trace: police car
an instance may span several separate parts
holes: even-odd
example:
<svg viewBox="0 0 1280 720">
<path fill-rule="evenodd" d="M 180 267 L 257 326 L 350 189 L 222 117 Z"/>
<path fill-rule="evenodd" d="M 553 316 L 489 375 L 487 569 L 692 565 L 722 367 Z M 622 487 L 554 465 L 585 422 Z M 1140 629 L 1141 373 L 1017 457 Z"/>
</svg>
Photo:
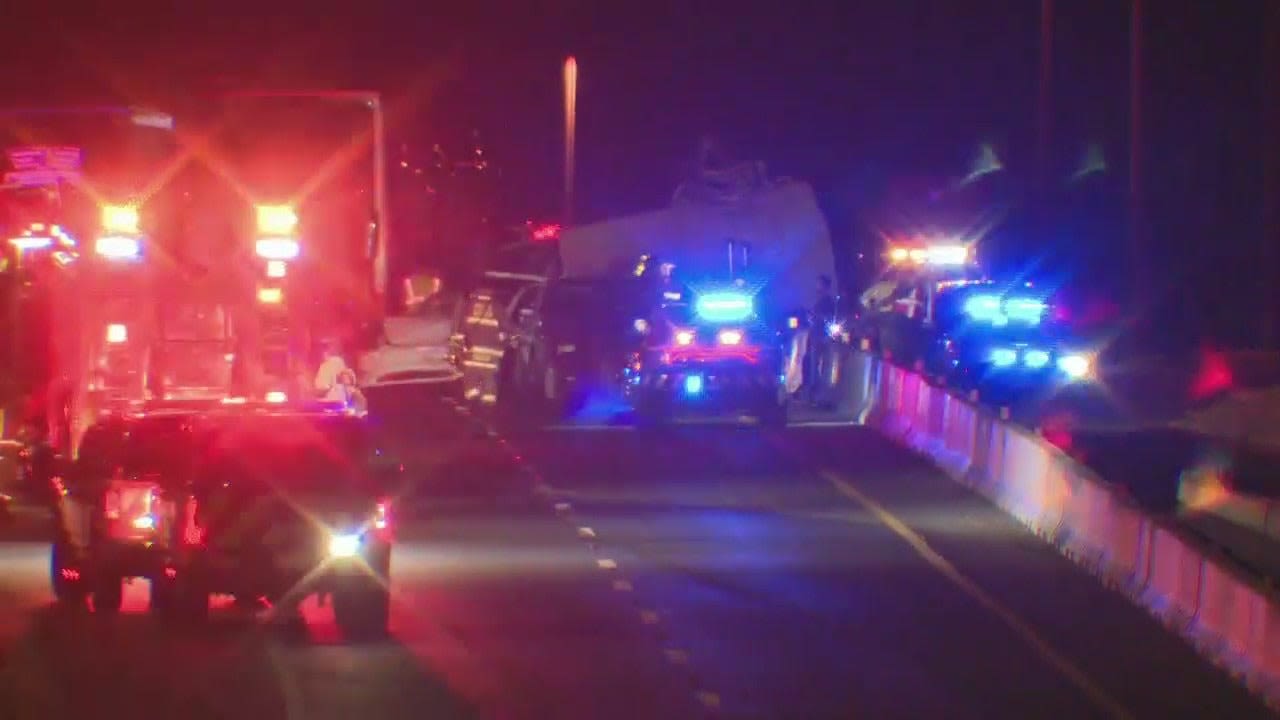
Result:
<svg viewBox="0 0 1280 720">
<path fill-rule="evenodd" d="M 665 303 L 648 320 L 637 319 L 637 329 L 646 337 L 641 351 L 634 353 L 624 372 L 624 388 L 634 404 L 638 423 L 658 424 L 678 413 L 723 414 L 736 411 L 754 415 L 764 424 L 785 425 L 789 406 L 783 384 L 783 353 L 778 334 L 758 315 L 755 295 L 737 285 L 726 287 L 701 287 L 678 296 L 682 299 Z"/>
</svg>

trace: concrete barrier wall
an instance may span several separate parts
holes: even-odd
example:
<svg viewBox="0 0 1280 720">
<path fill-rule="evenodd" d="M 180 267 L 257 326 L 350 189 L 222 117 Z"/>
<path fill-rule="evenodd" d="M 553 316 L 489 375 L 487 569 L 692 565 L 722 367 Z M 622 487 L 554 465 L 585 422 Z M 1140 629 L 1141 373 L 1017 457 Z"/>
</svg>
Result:
<svg viewBox="0 0 1280 720">
<path fill-rule="evenodd" d="M 990 412 L 925 382 L 920 376 L 861 352 L 850 355 L 842 379 L 846 400 L 842 405 L 866 424 L 925 455 L 960 482 L 976 490 L 1105 583 L 1125 593 L 1195 645 L 1202 654 L 1228 670 L 1274 706 L 1280 708 L 1280 606 L 1273 592 L 1165 519 L 1150 516 L 1133 503 L 1121 487 L 1106 482 L 1033 433 L 1003 421 Z"/>
</svg>

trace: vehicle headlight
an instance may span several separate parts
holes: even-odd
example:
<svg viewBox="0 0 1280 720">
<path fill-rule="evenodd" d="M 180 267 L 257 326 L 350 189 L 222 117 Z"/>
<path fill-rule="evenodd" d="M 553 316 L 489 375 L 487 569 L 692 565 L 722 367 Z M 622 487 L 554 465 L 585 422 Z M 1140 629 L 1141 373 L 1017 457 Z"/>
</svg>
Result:
<svg viewBox="0 0 1280 720">
<path fill-rule="evenodd" d="M 1058 362 L 1058 366 L 1061 371 L 1071 379 L 1082 379 L 1088 377 L 1092 374 L 1093 366 L 1092 360 L 1089 356 L 1081 354 L 1067 354 L 1059 358 Z"/>
<path fill-rule="evenodd" d="M 360 553 L 362 541 L 361 536 L 357 534 L 333 534 L 330 538 L 328 550 L 331 557 L 338 558 L 348 558 L 356 556 Z"/>
<path fill-rule="evenodd" d="M 843 331 L 843 325 L 838 322 L 831 322 L 827 324 L 827 331 L 829 336 L 833 338 L 839 337 Z"/>
</svg>

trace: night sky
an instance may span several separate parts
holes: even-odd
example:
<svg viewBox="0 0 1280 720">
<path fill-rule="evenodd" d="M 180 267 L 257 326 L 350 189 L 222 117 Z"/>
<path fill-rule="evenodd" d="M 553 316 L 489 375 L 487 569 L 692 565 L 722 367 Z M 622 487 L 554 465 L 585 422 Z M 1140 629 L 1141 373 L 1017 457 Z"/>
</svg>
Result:
<svg viewBox="0 0 1280 720">
<path fill-rule="evenodd" d="M 595 218 L 664 204 L 690 162 L 700 134 L 715 134 L 746 158 L 766 160 L 773 172 L 811 179 L 822 194 L 838 235 L 857 243 L 860 199 L 897 176 L 961 177 L 984 142 L 996 150 L 1015 188 L 1032 172 L 1040 32 L 1039 3 L 1032 0 L 898 0 L 836 3 L 644 3 L 619 11 L 623 3 L 553 2 L 513 11 L 514 3 L 433 4 L 360 2 L 360 11 L 325 12 L 326 3 L 298 4 L 306 13 L 236 14 L 234 3 L 180 17 L 162 5 L 68 3 L 60 18 L 11 17 L 2 32 L 7 66 L 26 68 L 0 78 L 0 97 L 22 104 L 112 93 L 161 102 L 175 90 L 224 83 L 376 87 L 397 96 L 415 86 L 417 102 L 398 128 L 403 136 L 456 144 L 470 128 L 480 128 L 504 174 L 503 207 L 511 216 L 552 214 L 560 205 L 560 60 L 572 52 L 580 63 L 579 109 L 580 217 Z M 1194 280 L 1194 268 L 1214 267 L 1220 274 L 1251 266 L 1262 234 L 1262 0 L 1148 2 L 1147 147 L 1152 242 L 1165 249 L 1162 276 Z M 1091 145 L 1101 150 L 1108 168 L 1085 199 L 1064 200 L 1063 214 L 1092 220 L 1038 241 L 1008 230 L 1000 245 L 1015 256 L 1039 257 L 1050 243 L 1058 255 L 1094 260 L 1125 236 L 1120 213 L 1127 176 L 1129 4 L 1118 0 L 1058 0 L 1052 172 L 1064 187 Z"/>
</svg>

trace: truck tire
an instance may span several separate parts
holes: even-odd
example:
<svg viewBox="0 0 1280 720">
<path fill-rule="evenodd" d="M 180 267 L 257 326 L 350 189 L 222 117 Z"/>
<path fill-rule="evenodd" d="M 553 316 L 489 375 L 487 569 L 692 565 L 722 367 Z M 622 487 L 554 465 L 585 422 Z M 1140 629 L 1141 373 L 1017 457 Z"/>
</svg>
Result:
<svg viewBox="0 0 1280 720">
<path fill-rule="evenodd" d="M 362 586 L 356 587 L 344 588 L 333 592 L 333 607 L 336 623 L 347 638 L 356 642 L 382 639 L 389 631 L 390 591 L 380 586 Z"/>
<path fill-rule="evenodd" d="M 118 613 L 122 607 L 123 597 L 123 578 L 113 573 L 102 573 L 95 577 L 93 591 L 93 609 L 95 613 L 112 614 Z"/>
<path fill-rule="evenodd" d="M 789 419 L 789 402 L 786 398 L 781 399 L 768 396 L 762 400 L 758 416 L 759 423 L 763 426 L 776 429 L 785 428 Z"/>
</svg>

